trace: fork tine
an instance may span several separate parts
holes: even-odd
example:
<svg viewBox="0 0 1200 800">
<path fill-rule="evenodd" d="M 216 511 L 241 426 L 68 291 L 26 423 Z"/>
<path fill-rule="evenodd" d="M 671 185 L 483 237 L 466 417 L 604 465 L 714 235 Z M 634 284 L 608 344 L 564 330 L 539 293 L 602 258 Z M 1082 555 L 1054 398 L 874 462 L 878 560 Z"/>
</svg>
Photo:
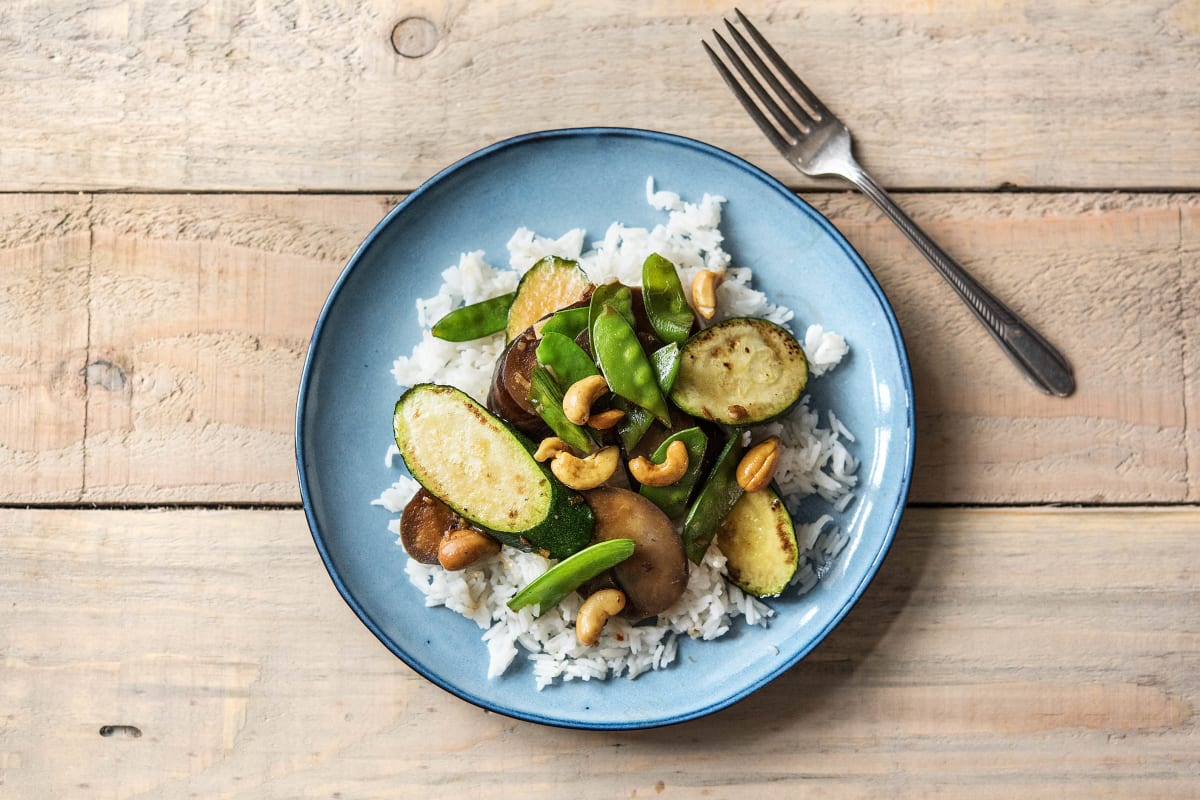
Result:
<svg viewBox="0 0 1200 800">
<path fill-rule="evenodd" d="M 751 118 L 759 127 L 763 133 L 774 146 L 783 153 L 791 146 L 759 108 L 751 97 L 726 66 L 706 42 L 702 41 L 702 45 L 725 82 Z M 724 44 L 720 36 L 713 31 L 719 43 Z M 728 50 L 727 44 L 723 49 Z"/>
<path fill-rule="evenodd" d="M 776 97 L 780 99 L 788 108 L 806 134 L 820 118 L 819 114 L 815 115 L 800 105 L 796 98 L 763 61 L 754 48 L 734 25 L 726 20 L 725 24 L 730 35 L 736 42 L 761 78 L 769 84 Z"/>
<path fill-rule="evenodd" d="M 826 107 L 796 74 L 751 22 L 739 9 L 735 8 L 735 13 L 739 21 L 779 73 L 791 86 L 805 104 L 814 112 L 813 117 L 818 121 L 825 116 L 832 116 Z"/>
<path fill-rule="evenodd" d="M 799 120 L 789 114 L 764 86 L 762 81 L 751 69 L 737 52 L 714 29 L 713 34 L 727 59 L 741 77 L 743 85 L 750 90 L 759 102 L 759 108 L 766 111 L 775 119 L 777 129 L 788 139 L 789 146 L 808 133 L 810 129 L 806 122 L 809 118 L 805 115 Z"/>
</svg>

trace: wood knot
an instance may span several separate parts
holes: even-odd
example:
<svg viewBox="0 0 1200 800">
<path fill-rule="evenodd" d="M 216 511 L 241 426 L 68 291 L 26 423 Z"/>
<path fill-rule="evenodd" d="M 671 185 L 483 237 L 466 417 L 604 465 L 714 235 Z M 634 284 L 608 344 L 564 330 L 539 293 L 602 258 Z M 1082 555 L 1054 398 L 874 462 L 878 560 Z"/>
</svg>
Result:
<svg viewBox="0 0 1200 800">
<path fill-rule="evenodd" d="M 392 30 L 391 41 L 394 51 L 400 56 L 413 59 L 425 56 L 433 50 L 439 41 L 439 34 L 437 26 L 431 21 L 423 17 L 413 16 L 401 20 Z"/>
<path fill-rule="evenodd" d="M 117 392 L 125 389 L 128 381 L 126 372 L 118 365 L 104 359 L 97 359 L 86 365 L 82 371 L 82 375 L 87 385 L 100 387 L 109 391 Z"/>
</svg>

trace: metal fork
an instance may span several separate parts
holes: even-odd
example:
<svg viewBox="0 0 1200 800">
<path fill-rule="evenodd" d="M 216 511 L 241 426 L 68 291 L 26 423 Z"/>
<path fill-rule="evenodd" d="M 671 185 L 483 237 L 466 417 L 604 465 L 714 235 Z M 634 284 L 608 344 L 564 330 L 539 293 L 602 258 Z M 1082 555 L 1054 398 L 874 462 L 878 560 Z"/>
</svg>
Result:
<svg viewBox="0 0 1200 800">
<path fill-rule="evenodd" d="M 740 10 L 734 10 L 739 22 L 756 46 L 757 50 L 729 20 L 724 21 L 729 34 L 744 55 L 744 60 L 716 30 L 711 31 L 728 61 L 741 78 L 741 82 L 706 42 L 702 44 L 723 78 L 753 120 L 787 160 L 801 172 L 810 176 L 840 176 L 850 181 L 879 206 L 942 275 L 1028 379 L 1045 393 L 1066 397 L 1074 391 L 1075 383 L 1071 366 L 1061 354 L 1019 316 L 984 287 L 924 233 L 853 158 L 850 132 L 798 77 Z"/>
</svg>

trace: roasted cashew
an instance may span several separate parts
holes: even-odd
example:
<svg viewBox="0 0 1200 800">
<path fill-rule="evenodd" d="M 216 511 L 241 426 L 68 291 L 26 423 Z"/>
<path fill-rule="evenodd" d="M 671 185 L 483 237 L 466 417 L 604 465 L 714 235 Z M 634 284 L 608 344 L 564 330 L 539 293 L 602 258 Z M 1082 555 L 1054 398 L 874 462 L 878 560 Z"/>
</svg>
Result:
<svg viewBox="0 0 1200 800">
<path fill-rule="evenodd" d="M 622 610 L 626 603 L 626 595 L 619 590 L 610 588 L 597 591 L 588 597 L 581 606 L 577 615 L 575 628 L 578 641 L 585 646 L 594 646 L 599 640 L 601 632 L 608 619 Z"/>
<path fill-rule="evenodd" d="M 687 448 L 683 441 L 675 440 L 668 446 L 663 463 L 656 464 L 644 456 L 640 456 L 629 461 L 628 466 L 633 477 L 641 484 L 656 487 L 668 486 L 678 481 L 686 472 L 689 465 L 689 460 Z"/>
<path fill-rule="evenodd" d="M 705 319 L 710 319 L 715 315 L 717 302 L 716 295 L 716 290 L 723 278 L 723 274 L 705 269 L 699 271 L 692 281 L 692 295 L 693 305 L 698 314 Z"/>
<path fill-rule="evenodd" d="M 560 452 L 570 451 L 570 447 L 567 442 L 558 437 L 551 436 L 546 438 L 541 441 L 534 455 L 535 460 L 539 462 L 544 462 L 553 458 Z"/>
<path fill-rule="evenodd" d="M 603 411 L 590 415 L 587 422 L 588 426 L 596 430 L 607 430 L 613 427 L 625 416 L 625 412 L 616 408 Z"/>
<path fill-rule="evenodd" d="M 501 546 L 499 542 L 475 530 L 463 528 L 449 530 L 438 547 L 437 555 L 438 561 L 445 570 L 452 571 L 461 570 L 480 559 L 500 552 Z"/>
<path fill-rule="evenodd" d="M 578 490 L 585 490 L 595 488 L 601 485 L 615 473 L 620 461 L 619 451 L 616 446 L 608 446 L 594 452 L 583 458 L 577 457 L 569 452 L 559 452 L 550 463 L 553 474 L 568 487 Z"/>
<path fill-rule="evenodd" d="M 773 478 L 779 462 L 781 449 L 779 437 L 771 436 L 751 448 L 742 458 L 736 470 L 736 481 L 746 492 L 754 492 L 767 487 Z"/>
<path fill-rule="evenodd" d="M 578 425 L 587 424 L 592 404 L 608 391 L 608 384 L 602 375 L 597 374 L 581 379 L 570 386 L 564 394 L 563 403 L 563 409 L 565 414 L 570 421 Z"/>
</svg>

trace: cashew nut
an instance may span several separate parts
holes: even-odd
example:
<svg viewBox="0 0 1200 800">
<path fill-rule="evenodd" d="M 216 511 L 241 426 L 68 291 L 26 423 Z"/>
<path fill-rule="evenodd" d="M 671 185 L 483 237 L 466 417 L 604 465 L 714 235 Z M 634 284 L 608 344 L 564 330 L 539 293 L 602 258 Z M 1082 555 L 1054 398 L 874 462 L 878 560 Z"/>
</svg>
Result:
<svg viewBox="0 0 1200 800">
<path fill-rule="evenodd" d="M 736 470 L 736 481 L 747 492 L 754 492 L 767 487 L 773 478 L 779 462 L 781 449 L 779 437 L 771 436 L 752 447 L 742 458 Z"/>
<path fill-rule="evenodd" d="M 535 460 L 539 462 L 544 462 L 551 459 L 560 452 L 569 451 L 570 447 L 567 442 L 560 438 L 551 436 L 546 438 L 541 441 L 534 455 Z"/>
<path fill-rule="evenodd" d="M 567 451 L 559 452 L 550 463 L 552 473 L 568 487 L 578 490 L 592 489 L 601 485 L 615 473 L 620 461 L 619 449 L 615 446 L 608 446 L 596 451 L 583 458 L 578 457 Z"/>
<path fill-rule="evenodd" d="M 564 393 L 563 404 L 564 413 L 570 421 L 578 425 L 587 424 L 592 404 L 608 391 L 608 384 L 602 375 L 597 374 L 586 377 L 572 384 Z"/>
<path fill-rule="evenodd" d="M 464 528 L 456 528 L 449 531 L 440 543 L 437 553 L 438 561 L 445 570 L 452 571 L 461 570 L 480 559 L 500 552 L 501 546 L 499 542 L 477 531 Z"/>
<path fill-rule="evenodd" d="M 587 422 L 588 426 L 596 430 L 607 430 L 613 427 L 625 416 L 625 412 L 619 409 L 614 408 L 599 412 L 595 414 L 591 414 Z"/>
<path fill-rule="evenodd" d="M 692 281 L 692 295 L 693 305 L 698 314 L 705 319 L 710 319 L 715 315 L 717 302 L 716 295 L 716 290 L 723 278 L 723 274 L 705 269 L 699 271 Z"/>
<path fill-rule="evenodd" d="M 622 610 L 626 603 L 626 595 L 619 590 L 610 588 L 597 591 L 588 597 L 581 606 L 577 616 L 575 629 L 578 641 L 585 646 L 594 646 L 599 640 L 601 632 L 608 619 Z"/>
<path fill-rule="evenodd" d="M 662 464 L 656 464 L 644 456 L 640 456 L 629 461 L 628 466 L 633 477 L 641 484 L 656 487 L 668 486 L 681 479 L 687 470 L 689 463 L 688 451 L 683 441 L 675 440 L 668 447 Z"/>
</svg>

